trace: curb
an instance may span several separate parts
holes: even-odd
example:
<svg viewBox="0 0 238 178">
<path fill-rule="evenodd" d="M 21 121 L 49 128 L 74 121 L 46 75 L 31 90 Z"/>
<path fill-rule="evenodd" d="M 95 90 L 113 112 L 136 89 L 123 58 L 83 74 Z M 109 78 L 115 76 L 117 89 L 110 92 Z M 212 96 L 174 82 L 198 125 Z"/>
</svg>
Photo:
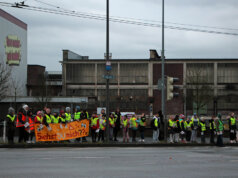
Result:
<svg viewBox="0 0 238 178">
<path fill-rule="evenodd" d="M 126 144 L 120 143 L 116 144 L 106 143 L 66 143 L 42 143 L 40 144 L 11 144 L 13 145 L 7 144 L 2 144 L 1 143 L 0 148 L 60 148 L 64 147 L 69 148 L 81 148 L 100 147 L 205 147 L 207 146 L 214 147 L 217 145 L 211 144 L 176 144 L 160 143 L 156 144 L 150 143 L 146 144 L 138 143 L 132 143 Z M 238 146 L 237 142 L 236 144 L 224 144 L 224 146 Z"/>
</svg>

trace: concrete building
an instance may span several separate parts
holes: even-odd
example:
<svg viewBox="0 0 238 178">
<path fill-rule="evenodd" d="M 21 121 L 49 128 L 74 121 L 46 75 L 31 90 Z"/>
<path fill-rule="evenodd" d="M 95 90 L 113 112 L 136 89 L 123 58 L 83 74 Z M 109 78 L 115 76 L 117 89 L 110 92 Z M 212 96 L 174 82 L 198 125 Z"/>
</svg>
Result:
<svg viewBox="0 0 238 178">
<path fill-rule="evenodd" d="M 9 96 L 14 96 L 14 91 L 12 91 L 13 85 L 17 85 L 18 87 L 18 91 L 17 95 L 22 96 L 26 96 L 27 92 L 26 88 L 27 78 L 27 24 L 23 22 L 17 18 L 6 12 L 1 9 L 0 10 L 0 64 L 5 65 L 11 70 L 11 75 L 9 79 L 9 85 L 12 87 L 9 87 L 8 93 L 5 94 Z"/>
<path fill-rule="evenodd" d="M 179 78 L 179 82 L 177 83 L 179 96 L 170 101 L 166 101 L 166 110 L 167 114 L 175 114 L 180 113 L 191 114 L 194 112 L 199 112 L 199 114 L 206 114 L 210 115 L 219 112 L 235 111 L 238 105 L 238 93 L 237 89 L 238 85 L 238 59 L 166 59 L 165 70 L 165 75 L 171 77 L 175 77 Z M 110 80 L 110 107 L 112 111 L 119 107 L 125 111 L 145 112 L 148 113 L 152 110 L 155 112 L 159 111 L 161 107 L 161 93 L 158 89 L 158 81 L 161 77 L 161 63 L 160 58 L 156 51 L 150 50 L 150 59 L 115 59 L 111 60 L 112 68 L 111 74 L 114 78 Z M 97 107 L 101 107 L 105 106 L 106 95 L 105 86 L 106 80 L 102 77 L 106 74 L 105 67 L 105 59 L 89 59 L 88 56 L 81 56 L 68 50 L 63 50 L 62 71 L 62 91 L 64 96 L 83 96 L 88 97 L 89 107 L 94 109 Z"/>
</svg>

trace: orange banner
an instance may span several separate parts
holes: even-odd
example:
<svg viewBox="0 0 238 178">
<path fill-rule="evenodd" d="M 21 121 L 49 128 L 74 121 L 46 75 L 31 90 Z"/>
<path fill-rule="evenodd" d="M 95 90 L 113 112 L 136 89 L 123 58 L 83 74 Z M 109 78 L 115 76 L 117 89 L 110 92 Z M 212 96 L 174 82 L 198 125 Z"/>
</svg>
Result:
<svg viewBox="0 0 238 178">
<path fill-rule="evenodd" d="M 84 137 L 89 135 L 89 121 L 87 120 L 83 120 L 79 121 L 76 121 L 65 124 L 57 123 L 59 124 L 49 124 L 49 128 L 44 125 L 43 126 L 39 124 L 35 124 L 35 132 L 36 142 L 53 141 L 57 141 L 68 140 L 77 138 Z"/>
</svg>

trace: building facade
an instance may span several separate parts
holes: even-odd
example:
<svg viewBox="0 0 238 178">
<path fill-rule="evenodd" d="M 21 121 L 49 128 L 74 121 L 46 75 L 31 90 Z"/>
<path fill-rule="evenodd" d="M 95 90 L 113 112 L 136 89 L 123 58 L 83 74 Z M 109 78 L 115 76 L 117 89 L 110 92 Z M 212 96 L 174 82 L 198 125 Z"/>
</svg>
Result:
<svg viewBox="0 0 238 178">
<path fill-rule="evenodd" d="M 6 66 L 11 72 L 9 79 L 9 86 L 10 86 L 7 94 L 5 95 L 12 96 L 14 95 L 14 91 L 11 90 L 16 86 L 18 87 L 17 95 L 22 96 L 26 96 L 27 92 L 26 86 L 27 82 L 27 24 L 23 22 L 16 17 L 13 16 L 6 12 L 1 9 L 0 10 L 0 64 L 2 65 L 6 65 Z"/>
<path fill-rule="evenodd" d="M 172 100 L 166 102 L 166 114 L 173 114 L 184 113 L 189 115 L 195 112 L 206 115 L 214 114 L 219 111 L 220 112 L 235 111 L 238 105 L 238 90 L 238 59 L 166 59 L 165 70 L 165 75 L 169 77 L 175 77 L 180 79 L 175 85 L 179 88 L 175 91 L 180 95 Z M 112 69 L 110 73 L 113 77 L 110 81 L 110 107 L 112 111 L 119 107 L 125 111 L 145 112 L 147 113 L 160 111 L 161 105 L 161 92 L 158 88 L 158 81 L 161 77 L 161 61 L 156 52 L 152 50 L 149 59 L 115 59 L 111 60 Z M 93 108 L 106 106 L 106 89 L 105 85 L 106 81 L 104 77 L 106 73 L 104 59 L 96 59 L 92 60 L 85 56 L 85 57 L 78 55 L 78 59 L 75 54 L 73 59 L 69 57 L 76 53 L 67 50 L 63 50 L 62 73 L 62 91 L 64 96 L 83 96 L 88 97 L 89 107 Z"/>
</svg>

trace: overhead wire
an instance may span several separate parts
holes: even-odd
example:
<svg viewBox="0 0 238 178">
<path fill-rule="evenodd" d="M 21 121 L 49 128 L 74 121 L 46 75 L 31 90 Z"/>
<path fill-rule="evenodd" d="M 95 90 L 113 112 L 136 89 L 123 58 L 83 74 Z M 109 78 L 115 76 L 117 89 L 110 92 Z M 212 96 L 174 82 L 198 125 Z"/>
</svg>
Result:
<svg viewBox="0 0 238 178">
<path fill-rule="evenodd" d="M 56 9 L 58 10 L 46 8 L 33 6 L 19 6 L 22 9 L 30 10 L 32 11 L 36 11 L 54 14 L 58 15 L 62 15 L 76 17 L 90 19 L 105 21 L 106 19 L 106 15 L 88 13 L 82 12 L 70 11 L 66 9 L 63 9 L 57 6 L 47 3 L 46 5 L 54 7 L 58 8 Z M 128 24 L 135 25 L 151 27 L 162 27 L 162 25 L 161 24 L 153 23 L 148 23 L 151 21 L 147 20 L 143 21 L 142 19 L 129 20 L 127 19 L 132 19 L 134 18 L 130 18 L 124 19 L 120 17 L 111 17 L 110 20 L 112 22 Z M 219 34 L 228 35 L 238 36 L 238 33 L 221 31 L 209 30 L 205 29 L 193 28 L 184 27 L 169 25 L 165 25 L 165 28 L 169 29 L 178 30 L 188 31 L 199 32 L 215 34 Z M 0 1 L 0 6 L 14 7 L 18 7 L 18 5 L 17 6 L 11 3 L 1 2 Z M 41 2 L 38 0 L 33 0 L 36 1 Z M 236 30 L 234 29 L 229 29 L 232 30 Z M 155 21 L 158 22 L 160 21 Z M 173 23 L 176 24 L 178 23 Z M 211 28 L 213 27 L 208 27 Z"/>
</svg>

